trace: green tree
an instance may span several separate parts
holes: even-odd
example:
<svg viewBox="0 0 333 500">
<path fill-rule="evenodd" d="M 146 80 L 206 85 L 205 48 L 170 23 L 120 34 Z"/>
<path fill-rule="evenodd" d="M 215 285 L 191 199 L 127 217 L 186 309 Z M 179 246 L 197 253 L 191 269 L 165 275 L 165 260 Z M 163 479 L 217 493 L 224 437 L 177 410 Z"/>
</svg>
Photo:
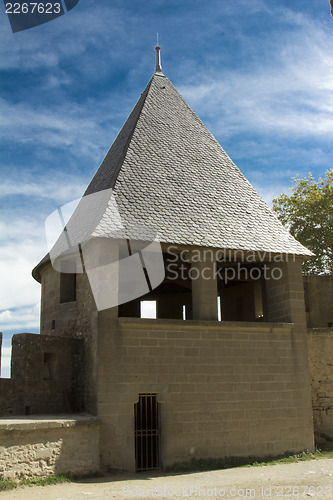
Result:
<svg viewBox="0 0 333 500">
<path fill-rule="evenodd" d="M 306 178 L 301 178 L 297 175 L 293 180 L 293 186 L 289 189 L 290 193 L 281 195 L 273 199 L 273 209 L 284 226 L 288 228 L 291 233 L 296 239 L 313 252 L 315 256 L 304 262 L 303 267 L 304 272 L 308 274 L 333 274 L 333 168 L 325 172 L 325 178 L 319 178 L 317 182 L 311 174 Z"/>
</svg>

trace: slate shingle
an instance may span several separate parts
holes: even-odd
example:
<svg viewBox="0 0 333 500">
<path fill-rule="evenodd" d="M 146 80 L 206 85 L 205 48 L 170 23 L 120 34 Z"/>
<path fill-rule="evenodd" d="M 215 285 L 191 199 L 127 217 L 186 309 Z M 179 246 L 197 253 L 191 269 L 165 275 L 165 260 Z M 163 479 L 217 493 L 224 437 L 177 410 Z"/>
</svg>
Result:
<svg viewBox="0 0 333 500">
<path fill-rule="evenodd" d="M 311 252 L 302 245 L 287 231 L 202 122 L 164 74 L 155 73 L 131 113 L 85 192 L 88 195 L 112 188 L 124 228 L 135 226 L 133 237 L 137 236 L 145 239 L 144 226 L 156 231 L 161 242 L 167 243 L 251 251 L 267 252 L 311 256 Z M 109 236 L 119 224 L 114 221 L 114 200 L 108 203 L 104 200 L 105 206 L 95 210 L 102 216 L 97 218 L 93 213 L 85 217 L 73 215 L 74 225 L 83 224 L 75 229 L 77 243 L 89 234 L 95 236 Z M 39 280 L 39 265 L 48 261 L 47 255 L 33 271 L 33 276 Z M 146 234 L 148 239 L 152 233 L 148 230 Z"/>
<path fill-rule="evenodd" d="M 113 187 L 122 220 L 125 226 L 137 223 L 143 223 L 157 230 L 161 242 L 246 250 L 307 255 L 312 254 L 290 235 L 212 135 L 167 78 L 160 74 L 155 74 L 149 83 L 88 188 L 86 194 Z M 97 225 L 94 233 L 102 236 L 108 223 L 108 214 L 104 213 L 102 224 Z"/>
</svg>

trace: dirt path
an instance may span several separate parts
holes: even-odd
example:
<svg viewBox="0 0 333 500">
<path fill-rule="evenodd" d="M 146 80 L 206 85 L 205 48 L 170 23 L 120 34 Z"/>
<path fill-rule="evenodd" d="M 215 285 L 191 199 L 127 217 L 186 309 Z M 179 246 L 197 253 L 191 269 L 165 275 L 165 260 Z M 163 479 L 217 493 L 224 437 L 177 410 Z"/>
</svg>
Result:
<svg viewBox="0 0 333 500">
<path fill-rule="evenodd" d="M 154 475 L 120 474 L 98 479 L 86 480 L 77 483 L 63 484 L 53 486 L 22 488 L 13 491 L 0 493 L 1 500 L 42 500 L 123 499 L 154 498 L 161 499 L 192 498 L 263 499 L 268 498 L 293 499 L 298 498 L 333 499 L 333 459 L 322 459 L 304 462 L 260 467 L 241 468 L 181 475 Z"/>
</svg>

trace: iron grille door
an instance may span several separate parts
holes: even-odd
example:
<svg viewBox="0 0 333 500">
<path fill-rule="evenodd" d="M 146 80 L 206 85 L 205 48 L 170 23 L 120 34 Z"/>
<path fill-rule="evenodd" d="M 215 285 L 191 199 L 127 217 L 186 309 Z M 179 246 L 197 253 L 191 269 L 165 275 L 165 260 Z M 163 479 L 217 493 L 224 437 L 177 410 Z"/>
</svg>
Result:
<svg viewBox="0 0 333 500">
<path fill-rule="evenodd" d="M 139 394 L 139 401 L 134 405 L 135 419 L 135 447 L 136 469 L 137 472 L 153 470 L 159 468 L 159 431 L 158 410 L 157 395 L 153 393 L 149 393 L 145 394 Z"/>
</svg>

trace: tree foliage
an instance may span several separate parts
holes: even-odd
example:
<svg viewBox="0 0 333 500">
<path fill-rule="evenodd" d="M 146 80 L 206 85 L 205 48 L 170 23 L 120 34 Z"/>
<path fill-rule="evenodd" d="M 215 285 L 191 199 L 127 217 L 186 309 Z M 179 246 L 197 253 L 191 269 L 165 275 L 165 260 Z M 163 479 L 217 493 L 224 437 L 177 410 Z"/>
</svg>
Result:
<svg viewBox="0 0 333 500">
<path fill-rule="evenodd" d="M 325 172 L 325 178 L 319 178 L 317 182 L 311 174 L 306 178 L 295 177 L 289 194 L 283 194 L 273 199 L 273 209 L 282 223 L 286 226 L 294 237 L 301 243 L 313 252 L 315 256 L 306 261 L 303 265 L 304 272 L 308 274 L 333 274 L 333 168 Z"/>
</svg>

